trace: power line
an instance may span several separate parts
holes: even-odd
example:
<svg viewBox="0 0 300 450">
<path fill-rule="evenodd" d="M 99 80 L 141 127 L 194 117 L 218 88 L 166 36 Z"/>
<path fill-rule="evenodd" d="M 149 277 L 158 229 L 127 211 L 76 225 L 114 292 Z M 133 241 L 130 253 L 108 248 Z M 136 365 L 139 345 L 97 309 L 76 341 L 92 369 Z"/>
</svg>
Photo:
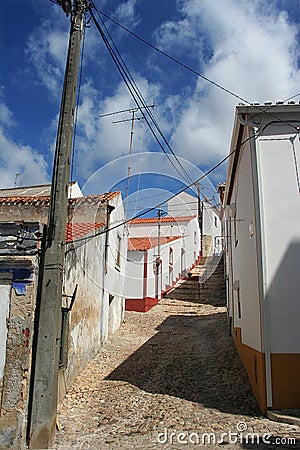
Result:
<svg viewBox="0 0 300 450">
<path fill-rule="evenodd" d="M 153 49 L 167 58 L 171 60 L 185 69 L 201 78 L 202 79 L 223 91 L 227 93 L 250 106 L 254 106 L 259 112 L 263 112 L 278 120 L 283 123 L 289 124 L 289 122 L 283 120 L 277 117 L 273 114 L 267 111 L 272 108 L 272 104 L 269 109 L 263 109 L 260 105 L 256 105 L 234 92 L 218 83 L 210 79 L 196 70 L 190 67 L 184 63 L 160 49 L 153 44 L 148 41 L 130 30 L 106 14 L 102 11 L 96 8 L 94 3 L 94 7 L 98 13 L 105 17 L 110 21 L 134 37 Z M 289 101 L 296 97 L 300 95 L 300 92 L 284 100 L 284 102 Z"/>
<path fill-rule="evenodd" d="M 187 190 L 196 183 L 200 182 L 200 181 L 206 177 L 220 166 L 226 161 L 239 149 L 247 142 L 252 139 L 256 139 L 260 136 L 258 134 L 254 136 L 251 135 L 243 141 L 225 157 L 216 164 L 210 169 L 189 185 L 183 188 L 175 194 L 170 197 L 166 200 L 160 203 L 153 207 L 149 208 L 142 212 L 137 214 L 133 217 L 125 220 L 103 231 L 93 234 L 95 235 L 79 238 L 72 241 L 74 243 L 82 241 L 93 238 L 100 235 L 113 230 L 128 223 L 133 220 L 137 219 L 153 211 L 158 209 L 164 205 L 168 201 L 174 198 L 179 194 Z"/>
<path fill-rule="evenodd" d="M 89 11 L 97 28 L 117 67 L 128 89 L 139 109 L 140 109 L 140 101 L 151 121 L 178 164 L 181 169 L 187 178 L 188 182 L 192 180 L 168 142 L 158 124 L 153 114 L 147 106 L 145 101 L 128 68 L 113 40 L 97 9 L 96 10 L 104 28 L 112 43 L 112 45 L 110 44 L 108 39 L 96 19 L 91 7 L 89 7 Z M 141 111 L 143 117 L 156 140 L 162 150 L 166 155 L 173 166 L 180 176 L 183 176 L 170 158 L 170 155 L 167 153 L 159 139 L 145 114 Z M 111 47 L 115 47 L 115 50 Z"/>
</svg>

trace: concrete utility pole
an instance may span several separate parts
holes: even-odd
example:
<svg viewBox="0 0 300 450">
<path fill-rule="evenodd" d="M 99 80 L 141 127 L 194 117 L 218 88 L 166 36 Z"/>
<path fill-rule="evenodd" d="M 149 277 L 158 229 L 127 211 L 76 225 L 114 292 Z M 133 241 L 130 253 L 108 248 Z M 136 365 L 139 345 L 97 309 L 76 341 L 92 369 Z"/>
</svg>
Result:
<svg viewBox="0 0 300 450">
<path fill-rule="evenodd" d="M 156 259 L 156 283 L 155 296 L 158 300 L 159 296 L 159 281 L 160 263 L 161 265 L 160 256 L 160 245 L 161 225 L 161 220 L 162 212 L 159 208 L 157 213 L 158 217 L 158 243 L 157 245 L 158 249 L 158 253 Z"/>
<path fill-rule="evenodd" d="M 42 277 L 37 342 L 33 367 L 31 395 L 31 408 L 29 412 L 29 421 L 27 438 L 30 448 L 49 448 L 54 441 L 56 424 L 58 385 L 59 352 L 60 348 L 62 305 L 62 287 L 65 235 L 68 207 L 68 187 L 70 172 L 70 164 L 78 72 L 80 56 L 80 46 L 83 24 L 83 16 L 88 7 L 88 0 L 60 0 L 61 5 L 66 14 L 71 13 L 71 25 L 68 52 L 57 135 L 55 159 L 54 163 L 45 250 Z"/>
<path fill-rule="evenodd" d="M 201 202 L 200 191 L 200 183 L 198 180 L 197 184 L 198 196 L 198 219 L 200 235 L 200 253 L 202 257 L 203 255 L 203 202 Z"/>
</svg>

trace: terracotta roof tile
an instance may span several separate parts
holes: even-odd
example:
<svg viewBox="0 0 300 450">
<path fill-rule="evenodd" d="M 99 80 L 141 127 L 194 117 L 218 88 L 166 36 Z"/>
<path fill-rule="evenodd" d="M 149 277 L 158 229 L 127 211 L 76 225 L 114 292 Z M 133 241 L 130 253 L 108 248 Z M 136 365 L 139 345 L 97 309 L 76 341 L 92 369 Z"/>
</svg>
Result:
<svg viewBox="0 0 300 450">
<path fill-rule="evenodd" d="M 172 222 L 189 221 L 196 217 L 197 216 L 193 215 L 192 216 L 188 216 L 168 217 L 164 217 L 160 219 L 160 221 L 161 223 Z M 142 218 L 134 219 L 129 222 L 131 224 L 143 224 L 154 223 L 158 223 L 158 218 L 156 217 L 152 218 Z"/>
<path fill-rule="evenodd" d="M 13 196 L 9 197 L 7 196 L 1 197 L 0 195 L 0 205 L 6 205 L 10 206 L 15 205 L 37 205 L 48 206 L 50 202 L 50 196 L 33 196 L 35 197 L 29 196 Z M 98 194 L 80 197 L 74 198 L 69 198 L 69 204 L 73 205 L 73 204 L 77 203 L 86 204 L 96 204 L 108 200 L 108 201 L 121 193 L 119 192 L 108 192 L 103 194 Z"/>
<path fill-rule="evenodd" d="M 128 250 L 134 251 L 145 251 L 157 246 L 158 244 L 158 238 L 156 237 L 152 238 L 146 237 L 132 237 L 134 238 L 129 238 L 128 243 Z M 160 238 L 160 244 L 162 245 L 171 242 L 175 240 L 180 239 L 180 236 L 164 236 Z"/>
<path fill-rule="evenodd" d="M 66 226 L 66 232 L 65 239 L 67 243 L 69 243 L 76 239 L 80 238 L 91 233 L 93 231 L 97 230 L 105 225 L 105 223 L 68 223 Z"/>
</svg>

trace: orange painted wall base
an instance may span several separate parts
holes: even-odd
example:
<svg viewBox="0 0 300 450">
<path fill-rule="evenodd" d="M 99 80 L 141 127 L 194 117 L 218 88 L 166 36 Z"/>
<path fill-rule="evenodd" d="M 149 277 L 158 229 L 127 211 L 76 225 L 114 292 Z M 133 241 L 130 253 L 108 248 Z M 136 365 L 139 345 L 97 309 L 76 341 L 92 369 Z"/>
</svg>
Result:
<svg viewBox="0 0 300 450">
<path fill-rule="evenodd" d="M 263 414 L 266 412 L 267 406 L 266 396 L 265 369 L 265 359 L 264 354 L 242 343 L 241 328 L 234 328 L 233 333 L 233 337 L 238 351 L 246 371 L 252 388 L 258 404 Z"/>
<path fill-rule="evenodd" d="M 271 354 L 272 385 L 273 409 L 279 409 L 300 408 L 300 354 L 283 354 Z"/>
<path fill-rule="evenodd" d="M 286 409 L 300 408 L 300 354 L 271 354 L 272 393 L 272 406 L 267 409 Z M 263 415 L 267 410 L 265 371 L 265 358 L 264 354 L 242 343 L 240 328 L 234 328 L 233 333 L 234 340 L 247 373 L 254 393 Z"/>
</svg>

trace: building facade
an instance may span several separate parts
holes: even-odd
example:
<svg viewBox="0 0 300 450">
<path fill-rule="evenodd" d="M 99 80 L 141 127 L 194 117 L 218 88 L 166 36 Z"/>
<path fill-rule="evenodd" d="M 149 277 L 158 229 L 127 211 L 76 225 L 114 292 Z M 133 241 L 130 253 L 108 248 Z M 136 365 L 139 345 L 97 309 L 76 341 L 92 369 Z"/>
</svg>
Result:
<svg viewBox="0 0 300 450">
<path fill-rule="evenodd" d="M 227 179 L 223 205 L 224 236 L 225 246 L 228 314 L 233 337 L 244 364 L 261 410 L 300 407 L 300 329 L 299 325 L 300 305 L 299 301 L 300 281 L 299 275 L 300 255 L 299 161 L 300 157 L 299 129 L 300 123 L 300 105 L 290 104 L 250 106 L 241 105 L 237 107 L 233 131 Z"/>
<path fill-rule="evenodd" d="M 66 230 L 64 273 L 62 303 L 62 322 L 59 364 L 59 400 L 63 397 L 77 375 L 100 349 L 103 342 L 119 328 L 124 319 L 125 307 L 124 286 L 127 251 L 127 230 L 124 223 L 124 212 L 122 199 L 119 191 L 105 194 L 82 197 L 69 198 L 69 219 Z M 0 281 L 1 303 L 0 334 L 1 338 L 0 351 L 0 398 L 1 402 L 0 425 L 0 438 L 8 445 L 18 448 L 25 444 L 26 433 L 29 429 L 34 376 L 35 350 L 38 328 L 38 315 L 40 296 L 40 264 L 42 256 L 42 239 L 50 200 L 48 195 L 28 196 L 28 190 L 24 189 L 24 195 L 4 196 L 0 198 Z"/>
<path fill-rule="evenodd" d="M 198 219 L 194 216 L 167 217 L 159 218 L 148 218 L 132 220 L 129 224 L 129 238 L 125 285 L 126 309 L 145 312 L 157 303 L 170 288 L 181 278 L 186 276 L 188 272 L 197 262 L 200 256 L 200 237 Z"/>
<path fill-rule="evenodd" d="M 220 255 L 222 251 L 222 238 L 221 223 L 219 215 L 219 211 L 210 201 L 205 195 L 200 203 L 197 198 L 185 192 L 182 192 L 168 201 L 168 215 L 174 217 L 194 215 L 198 217 L 199 227 L 200 227 L 201 245 L 201 253 L 204 257 L 216 255 Z"/>
</svg>

